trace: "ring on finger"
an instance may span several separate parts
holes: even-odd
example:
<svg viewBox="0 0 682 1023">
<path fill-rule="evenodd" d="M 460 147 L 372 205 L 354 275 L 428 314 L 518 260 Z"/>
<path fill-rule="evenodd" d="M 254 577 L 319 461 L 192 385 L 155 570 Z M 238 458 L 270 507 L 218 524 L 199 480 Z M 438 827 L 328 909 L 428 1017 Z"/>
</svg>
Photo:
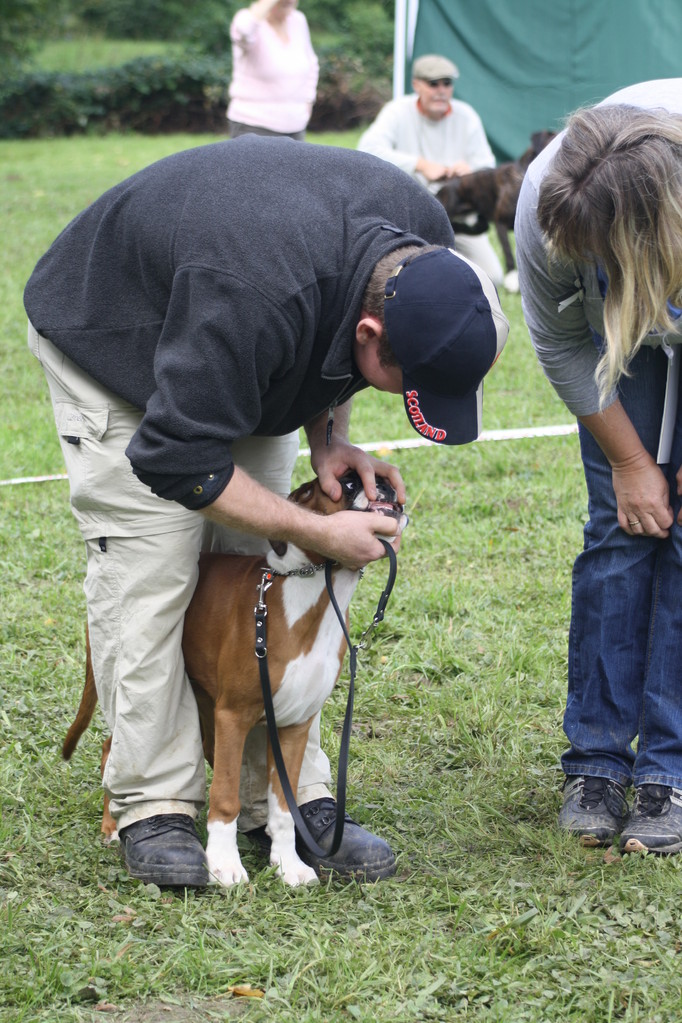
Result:
<svg viewBox="0 0 682 1023">
<path fill-rule="evenodd" d="M 641 525 L 641 524 L 640 520 L 636 520 L 630 521 L 629 519 L 629 524 L 632 528 L 633 527 L 637 525 Z"/>
</svg>

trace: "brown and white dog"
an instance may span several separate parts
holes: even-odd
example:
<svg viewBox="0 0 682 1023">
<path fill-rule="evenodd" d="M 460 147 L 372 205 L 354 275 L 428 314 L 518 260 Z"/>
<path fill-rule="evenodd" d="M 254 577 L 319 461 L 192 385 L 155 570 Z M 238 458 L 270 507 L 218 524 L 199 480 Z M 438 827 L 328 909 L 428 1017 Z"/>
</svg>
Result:
<svg viewBox="0 0 682 1023">
<path fill-rule="evenodd" d="M 240 809 L 239 786 L 243 747 L 249 731 L 263 719 L 264 710 L 255 645 L 254 611 L 266 564 L 275 576 L 267 593 L 268 667 L 281 747 L 292 789 L 295 793 L 311 722 L 331 692 L 339 676 L 345 652 L 345 639 L 326 589 L 322 555 L 277 542 L 266 556 L 201 553 L 198 583 L 184 620 L 183 653 L 198 704 L 205 757 L 214 770 L 209 796 L 207 860 L 212 882 L 228 886 L 248 879 L 237 849 L 237 820 Z M 315 882 L 316 874 L 296 854 L 294 823 L 287 806 L 268 741 L 268 833 L 271 839 L 270 861 L 287 885 Z M 341 510 L 377 511 L 397 518 L 400 531 L 407 521 L 391 483 L 377 476 L 377 501 L 369 502 L 357 473 L 348 473 L 341 479 L 342 497 L 333 503 L 315 479 L 293 491 L 289 499 L 325 516 Z M 65 739 L 62 754 L 68 760 L 91 719 L 97 700 L 88 644 L 85 685 L 77 716 Z M 335 565 L 332 572 L 335 597 L 342 613 L 346 613 L 361 572 Z M 118 837 L 106 796 L 101 830 L 108 840 Z M 102 770 L 110 749 L 111 738 L 103 744 Z"/>
<path fill-rule="evenodd" d="M 508 235 L 513 229 L 519 195 L 525 173 L 530 163 L 554 137 L 556 133 L 542 130 L 531 135 L 531 145 L 518 160 L 500 164 L 493 168 L 485 168 L 452 179 L 437 192 L 436 196 L 445 208 L 455 234 L 479 235 L 487 232 L 490 223 L 494 224 L 504 256 L 505 264 L 505 287 L 510 291 L 518 291 L 518 277 Z"/>
</svg>

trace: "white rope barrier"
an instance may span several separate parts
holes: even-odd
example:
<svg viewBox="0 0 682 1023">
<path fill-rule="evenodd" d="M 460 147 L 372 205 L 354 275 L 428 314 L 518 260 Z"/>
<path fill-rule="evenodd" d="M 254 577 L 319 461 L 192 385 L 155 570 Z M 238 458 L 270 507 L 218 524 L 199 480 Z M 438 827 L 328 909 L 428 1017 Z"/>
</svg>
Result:
<svg viewBox="0 0 682 1023">
<path fill-rule="evenodd" d="M 4 480 L 0 480 L 0 486 L 5 486 L 45 482 L 59 480 L 64 480 L 68 478 L 65 474 L 55 474 L 53 475 L 27 477 L 17 477 Z"/>
<path fill-rule="evenodd" d="M 501 430 L 482 431 L 476 442 L 504 441 L 509 440 L 563 436 L 577 433 L 577 423 L 552 426 L 546 426 Z M 407 449 L 431 445 L 433 443 L 425 438 L 418 437 L 413 439 L 379 441 L 356 445 L 365 451 L 377 451 Z M 53 474 L 44 476 L 17 477 L 0 480 L 0 486 L 6 486 L 48 482 L 67 479 L 66 474 Z M 299 451 L 299 457 L 309 456 L 310 452 L 309 448 L 304 448 Z"/>
<path fill-rule="evenodd" d="M 477 439 L 475 443 L 544 437 L 564 436 L 577 433 L 577 423 L 552 426 L 546 426 L 484 431 L 483 430 Z M 433 442 L 425 438 L 417 437 L 418 438 L 392 441 L 382 441 L 355 445 L 365 451 L 379 451 L 415 448 L 425 446 L 433 446 Z M 309 449 L 301 449 L 298 456 L 310 455 Z"/>
</svg>

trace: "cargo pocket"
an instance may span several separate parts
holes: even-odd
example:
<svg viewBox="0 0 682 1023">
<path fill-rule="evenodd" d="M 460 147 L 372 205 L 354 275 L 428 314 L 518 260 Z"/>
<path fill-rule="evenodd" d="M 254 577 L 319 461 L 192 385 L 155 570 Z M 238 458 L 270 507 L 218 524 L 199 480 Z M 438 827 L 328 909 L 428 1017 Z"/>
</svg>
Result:
<svg viewBox="0 0 682 1023">
<path fill-rule="evenodd" d="M 76 404 L 65 399 L 57 398 L 55 405 L 55 414 L 57 429 L 62 439 L 74 445 L 84 438 L 90 438 L 96 440 L 101 440 L 107 430 L 109 414 L 109 407 L 98 407 L 94 408 Z"/>
<path fill-rule="evenodd" d="M 70 484 L 71 502 L 74 509 L 81 512 L 97 508 L 102 503 L 95 498 L 98 488 L 98 448 L 107 431 L 110 410 L 105 406 L 94 407 L 78 404 L 67 399 L 56 398 L 54 403 L 55 419 Z"/>
</svg>

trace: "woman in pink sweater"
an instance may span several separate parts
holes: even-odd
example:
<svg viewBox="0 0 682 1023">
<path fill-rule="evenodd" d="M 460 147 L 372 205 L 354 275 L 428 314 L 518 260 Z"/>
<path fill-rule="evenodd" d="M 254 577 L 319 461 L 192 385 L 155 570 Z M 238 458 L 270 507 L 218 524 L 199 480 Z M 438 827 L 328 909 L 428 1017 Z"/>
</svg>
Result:
<svg viewBox="0 0 682 1023">
<path fill-rule="evenodd" d="M 304 14 L 297 10 L 298 0 L 256 0 L 250 7 L 241 9 L 234 15 L 230 30 L 233 58 L 233 70 L 230 88 L 230 102 L 227 113 L 231 138 L 250 132 L 262 135 L 281 135 L 303 140 L 316 95 L 319 67 L 311 42 L 308 25 Z"/>
</svg>

